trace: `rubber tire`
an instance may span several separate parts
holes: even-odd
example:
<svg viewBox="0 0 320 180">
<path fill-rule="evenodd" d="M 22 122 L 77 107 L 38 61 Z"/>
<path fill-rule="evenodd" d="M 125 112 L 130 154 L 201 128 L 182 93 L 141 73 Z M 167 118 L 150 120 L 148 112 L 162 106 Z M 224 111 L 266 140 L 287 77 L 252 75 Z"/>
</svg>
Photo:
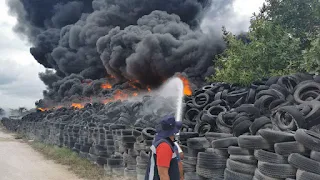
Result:
<svg viewBox="0 0 320 180">
<path fill-rule="evenodd" d="M 316 151 L 311 151 L 310 156 L 310 158 L 316 161 L 320 162 L 320 152 Z"/>
<path fill-rule="evenodd" d="M 272 123 L 270 119 L 268 117 L 264 116 L 263 116 L 259 118 L 256 118 L 249 128 L 250 131 L 252 135 L 256 135 L 256 134 L 263 126 L 267 124 L 271 124 Z"/>
<path fill-rule="evenodd" d="M 228 148 L 230 146 L 236 146 L 238 145 L 238 141 L 237 137 L 227 137 L 229 138 L 225 138 L 212 141 L 211 145 L 212 145 L 213 148 L 218 148 L 216 149 L 223 148 Z"/>
<path fill-rule="evenodd" d="M 238 138 L 238 143 L 240 147 L 248 149 L 271 149 L 273 148 L 272 144 L 271 144 L 263 138 L 261 137 L 263 136 L 257 136 L 243 135 Z"/>
<path fill-rule="evenodd" d="M 230 154 L 229 159 L 243 163 L 247 164 L 256 165 L 258 161 L 255 157 L 256 156 L 250 155 L 231 155 Z"/>
<path fill-rule="evenodd" d="M 278 143 L 274 144 L 274 149 L 277 154 L 285 156 L 289 156 L 292 153 L 299 153 L 304 154 L 308 153 L 307 149 L 301 144 L 295 141 L 291 142 L 286 142 Z"/>
<path fill-rule="evenodd" d="M 254 155 L 257 160 L 262 162 L 266 162 L 276 164 L 288 164 L 288 161 L 286 157 L 272 152 L 269 152 L 261 149 L 259 150 L 255 150 Z"/>
<path fill-rule="evenodd" d="M 253 176 L 251 175 L 240 173 L 227 169 L 225 169 L 224 174 L 224 180 L 252 180 Z"/>
<path fill-rule="evenodd" d="M 260 172 L 258 168 L 255 170 L 255 172 L 254 177 L 258 180 L 284 180 L 281 178 L 282 179 L 278 178 L 274 178 L 267 176 Z"/>
<path fill-rule="evenodd" d="M 253 155 L 254 151 L 252 150 L 239 147 L 234 146 L 230 146 L 229 148 L 228 146 L 228 153 L 231 155 L 245 155 L 243 156 L 249 155 Z"/>
<path fill-rule="evenodd" d="M 272 130 L 270 129 L 261 129 L 260 131 L 259 129 L 259 134 L 265 139 L 269 142 L 272 143 L 290 142 L 295 141 L 294 134 L 292 133 L 285 132 Z"/>
<path fill-rule="evenodd" d="M 214 179 L 221 180 L 219 179 L 223 180 L 224 172 L 225 169 L 224 168 L 222 169 L 211 169 L 201 168 L 197 166 L 196 169 L 197 174 L 205 178 L 213 179 L 216 180 Z"/>
<path fill-rule="evenodd" d="M 214 153 L 203 152 L 199 152 L 197 158 L 197 167 L 201 168 L 210 169 L 218 169 L 225 168 L 226 166 L 227 158 L 222 156 L 220 156 Z"/>
<path fill-rule="evenodd" d="M 250 132 L 250 129 L 249 129 L 252 124 L 252 122 L 248 120 L 245 120 L 243 121 L 238 124 L 233 128 L 233 132 L 234 136 L 238 137 L 248 132 Z"/>
<path fill-rule="evenodd" d="M 192 149 L 205 149 L 210 147 L 210 144 L 208 140 L 204 137 L 198 137 L 194 138 L 191 138 L 187 140 L 187 146 Z"/>
<path fill-rule="evenodd" d="M 320 153 L 320 134 L 319 134 L 315 132 L 302 129 L 300 129 L 296 131 L 295 138 L 297 141 L 306 147 L 310 149 L 315 151 L 319 151 Z"/>
<path fill-rule="evenodd" d="M 282 178 L 295 177 L 297 169 L 293 166 L 289 164 L 276 164 L 264 162 L 260 162 L 259 160 L 258 164 L 258 168 L 261 173 L 267 176 L 274 178 Z"/>
<path fill-rule="evenodd" d="M 252 175 L 253 177 L 254 173 L 254 169 L 255 170 L 257 166 L 256 165 L 252 165 L 243 163 L 229 159 L 228 158 L 226 166 L 227 168 L 227 169 L 240 173 L 246 174 L 248 175 Z"/>
<path fill-rule="evenodd" d="M 296 180 L 320 180 L 320 175 L 313 173 L 305 171 L 298 169 L 297 173 L 296 174 Z"/>
<path fill-rule="evenodd" d="M 316 161 L 313 160 L 301 155 L 297 153 L 293 153 L 288 157 L 288 161 L 290 164 L 298 169 L 314 173 L 320 175 L 320 162 Z"/>
</svg>

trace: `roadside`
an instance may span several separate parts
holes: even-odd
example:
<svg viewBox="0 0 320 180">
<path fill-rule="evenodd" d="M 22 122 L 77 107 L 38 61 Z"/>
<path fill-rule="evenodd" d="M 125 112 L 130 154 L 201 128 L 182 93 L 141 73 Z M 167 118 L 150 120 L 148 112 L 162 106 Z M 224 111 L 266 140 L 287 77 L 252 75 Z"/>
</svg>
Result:
<svg viewBox="0 0 320 180">
<path fill-rule="evenodd" d="M 63 179 L 74 180 L 80 180 L 81 178 L 77 177 L 77 175 L 69 171 L 68 170 L 68 166 L 60 165 L 51 160 L 45 159 L 40 153 L 36 151 L 27 144 L 23 140 L 19 140 L 15 139 L 14 135 L 10 133 L 7 133 L 4 129 L 0 127 L 0 168 L 1 180 L 22 180 L 20 179 L 29 180 L 59 180 Z"/>
</svg>

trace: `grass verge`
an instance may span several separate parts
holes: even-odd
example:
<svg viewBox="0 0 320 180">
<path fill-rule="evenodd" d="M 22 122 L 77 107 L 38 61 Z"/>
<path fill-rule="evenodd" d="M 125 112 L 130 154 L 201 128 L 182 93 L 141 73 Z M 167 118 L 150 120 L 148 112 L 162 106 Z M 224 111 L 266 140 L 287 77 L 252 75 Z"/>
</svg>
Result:
<svg viewBox="0 0 320 180">
<path fill-rule="evenodd" d="M 60 164 L 68 166 L 70 171 L 74 172 L 78 177 L 85 179 L 96 180 L 100 180 L 105 179 L 104 174 L 104 169 L 95 165 L 91 164 L 91 162 L 78 156 L 78 155 L 69 149 L 65 148 L 60 148 L 56 146 L 48 145 L 40 142 L 34 141 L 32 142 L 28 142 L 31 146 L 33 148 L 37 151 L 43 154 L 46 158 L 51 159 Z"/>
</svg>

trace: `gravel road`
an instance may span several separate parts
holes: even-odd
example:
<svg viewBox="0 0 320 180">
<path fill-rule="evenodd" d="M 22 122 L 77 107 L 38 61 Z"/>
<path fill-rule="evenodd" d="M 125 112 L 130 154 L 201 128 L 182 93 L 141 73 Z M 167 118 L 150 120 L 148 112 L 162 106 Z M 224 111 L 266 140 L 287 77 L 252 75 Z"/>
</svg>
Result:
<svg viewBox="0 0 320 180">
<path fill-rule="evenodd" d="M 14 139 L 13 135 L 9 134 L 5 132 L 0 127 L 0 180 L 60 180 L 64 179 L 71 180 L 79 180 L 75 174 L 73 174 L 67 170 L 67 167 L 57 164 L 50 160 L 45 159 L 42 155 L 31 148 L 28 144 L 23 142 L 19 140 Z"/>
</svg>

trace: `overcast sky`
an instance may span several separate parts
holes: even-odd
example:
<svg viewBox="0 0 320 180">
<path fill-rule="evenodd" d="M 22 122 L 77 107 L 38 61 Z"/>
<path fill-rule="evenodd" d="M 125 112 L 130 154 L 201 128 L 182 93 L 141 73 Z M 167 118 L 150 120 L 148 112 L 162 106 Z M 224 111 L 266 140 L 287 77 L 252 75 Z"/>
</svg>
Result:
<svg viewBox="0 0 320 180">
<path fill-rule="evenodd" d="M 8 15 L 8 9 L 4 0 L 0 0 L 0 12 L 2 12 L 0 19 L 0 106 L 6 109 L 11 108 L 23 107 L 32 108 L 34 107 L 34 102 L 42 97 L 42 92 L 45 88 L 45 87 L 38 77 L 38 73 L 44 71 L 44 68 L 35 61 L 29 52 L 30 45 L 20 37 L 12 31 L 12 29 L 16 22 L 15 18 Z M 235 11 L 230 11 L 224 15 L 229 20 L 213 19 L 208 16 L 204 21 L 202 28 L 207 31 L 209 31 L 224 24 L 230 31 L 237 32 L 247 29 L 249 25 L 249 21 L 252 13 L 258 11 L 264 0 L 235 0 L 234 7 L 228 7 Z M 212 9 L 211 13 L 217 13 L 217 9 Z M 223 10 L 219 9 L 219 13 L 223 13 Z"/>
</svg>

